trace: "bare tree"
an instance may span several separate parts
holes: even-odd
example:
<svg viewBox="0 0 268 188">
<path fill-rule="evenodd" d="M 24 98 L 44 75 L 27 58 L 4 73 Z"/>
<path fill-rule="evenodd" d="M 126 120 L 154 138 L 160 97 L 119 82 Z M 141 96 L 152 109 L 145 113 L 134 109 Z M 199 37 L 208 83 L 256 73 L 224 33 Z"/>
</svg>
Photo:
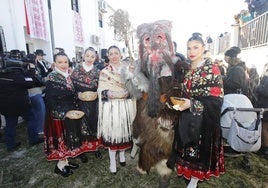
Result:
<svg viewBox="0 0 268 188">
<path fill-rule="evenodd" d="M 111 27 L 114 27 L 116 40 L 125 42 L 125 46 L 127 47 L 130 59 L 131 60 L 133 60 L 133 58 L 130 47 L 129 42 L 131 38 L 134 31 L 132 28 L 132 25 L 129 19 L 129 13 L 126 11 L 121 10 L 123 9 L 119 9 L 115 11 L 114 14 L 109 17 L 109 21 L 108 25 Z"/>
</svg>

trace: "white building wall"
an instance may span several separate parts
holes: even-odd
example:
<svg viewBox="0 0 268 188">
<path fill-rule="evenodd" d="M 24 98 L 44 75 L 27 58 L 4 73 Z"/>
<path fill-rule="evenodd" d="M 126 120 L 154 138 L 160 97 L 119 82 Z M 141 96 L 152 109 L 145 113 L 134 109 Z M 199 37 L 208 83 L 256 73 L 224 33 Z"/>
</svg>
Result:
<svg viewBox="0 0 268 188">
<path fill-rule="evenodd" d="M 113 30 L 108 25 L 108 17 L 114 12 L 109 12 L 107 8 L 108 13 L 103 13 L 103 28 L 99 27 L 99 15 L 98 0 L 79 0 L 79 12 L 82 18 L 82 23 L 84 42 L 82 46 L 76 46 L 78 47 L 82 47 L 84 50 L 90 46 L 95 48 L 100 54 L 101 50 L 115 43 L 113 39 Z M 55 43 L 55 47 L 60 47 L 64 48 L 67 54 L 70 58 L 75 56 L 75 49 L 76 45 L 74 41 L 73 25 L 72 15 L 73 13 L 71 9 L 71 3 L 64 0 L 59 0 L 55 1 L 52 1 L 52 15 L 54 35 Z M 99 43 L 97 44 L 92 42 L 92 35 L 95 35 L 99 37 Z"/>
<path fill-rule="evenodd" d="M 17 49 L 26 51 L 25 39 L 23 35 L 24 35 L 25 18 L 24 9 L 24 0 L 1 0 L 0 13 L 1 11 L 0 21 L 0 25 L 3 27 L 7 49 L 8 51 L 13 49 Z"/>
<path fill-rule="evenodd" d="M 80 11 L 81 16 L 83 19 L 82 21 L 83 25 L 84 39 L 84 49 L 91 46 L 98 50 L 100 45 L 98 44 L 94 44 L 92 41 L 92 35 L 95 35 L 99 37 L 101 36 L 101 34 L 98 29 L 99 25 L 98 20 L 98 1 L 96 0 L 91 1 L 85 0 L 80 0 L 80 7 L 81 13 Z"/>
<path fill-rule="evenodd" d="M 74 34 L 73 31 L 73 12 L 71 6 L 71 1 L 61 0 L 51 0 L 52 19 L 54 35 L 54 40 L 55 48 L 59 47 L 64 49 L 66 54 L 71 58 L 75 56 Z"/>
<path fill-rule="evenodd" d="M 26 19 L 24 5 L 24 0 L 1 0 L 0 13 L 1 11 L 0 24 L 3 28 L 5 37 L 5 41 L 7 49 L 7 51 L 9 51 L 13 49 L 18 49 L 24 51 L 26 51 L 26 43 L 28 43 L 30 48 L 30 53 L 33 53 L 36 49 L 40 48 L 44 50 L 46 54 L 47 54 L 46 59 L 52 59 L 52 55 L 50 55 L 51 50 L 50 41 L 39 40 L 30 38 L 26 31 Z M 44 8 L 46 9 L 47 7 L 47 1 L 43 1 L 45 2 Z M 48 23 L 48 16 L 46 13 L 47 19 L 47 25 Z M 44 12 L 47 13 L 47 11 Z"/>
<path fill-rule="evenodd" d="M 125 49 L 126 54 L 121 54 L 125 57 L 128 56 L 126 47 L 124 42 L 119 42 L 114 39 L 114 29 L 108 26 L 109 18 L 114 12 L 115 10 L 107 4 L 106 9 L 107 11 L 103 13 L 103 28 L 99 27 L 99 9 L 98 4 L 99 0 L 79 0 L 79 6 L 80 14 L 82 18 L 82 22 L 84 42 L 81 46 L 76 46 L 74 39 L 73 22 L 73 12 L 70 0 L 50 0 L 51 4 L 52 20 L 49 19 L 48 6 L 48 0 L 44 0 L 45 15 L 47 22 L 48 28 L 51 21 L 53 28 L 54 47 L 60 47 L 64 49 L 69 58 L 75 57 L 76 47 L 79 47 L 85 49 L 90 46 L 94 47 L 100 54 L 102 49 L 106 49 L 112 45 L 117 45 L 121 50 Z M 24 4 L 24 0 L 0 0 L 1 5 L 0 8 L 1 15 L 0 20 L 0 24 L 4 31 L 6 45 L 8 50 L 17 49 L 26 51 L 26 43 L 28 44 L 30 53 L 33 53 L 37 49 L 43 49 L 46 54 L 45 59 L 51 62 L 53 61 L 53 54 L 51 34 L 49 28 L 49 41 L 30 38 L 26 31 L 26 24 Z M 92 35 L 97 35 L 99 38 L 99 44 L 92 43 Z"/>
<path fill-rule="evenodd" d="M 106 2 L 106 11 L 100 11 L 99 6 L 99 0 L 90 0 L 92 1 L 84 0 L 80 0 L 81 6 L 81 15 L 83 19 L 84 38 L 85 40 L 84 49 L 85 49 L 90 46 L 94 47 L 99 53 L 101 56 L 101 50 L 103 49 L 107 49 L 112 45 L 116 45 L 120 48 L 122 53 L 123 48 L 125 48 L 125 43 L 123 42 L 116 41 L 114 38 L 114 28 L 108 25 L 109 21 L 109 17 L 113 14 L 115 10 Z M 96 35 L 99 39 L 99 43 L 97 44 L 93 43 L 92 40 L 92 35 Z M 102 16 L 103 27 L 99 27 L 99 12 L 100 14 L 101 12 Z M 123 56 L 127 56 L 124 53 Z"/>
<path fill-rule="evenodd" d="M 112 45 L 117 45 L 118 47 L 119 43 L 119 42 L 115 40 L 114 39 L 114 28 L 109 26 L 108 25 L 109 21 L 109 17 L 114 14 L 114 12 L 115 10 L 107 4 L 107 13 L 105 14 L 104 15 L 104 44 L 106 44 L 105 48 L 109 48 Z"/>
<path fill-rule="evenodd" d="M 250 68 L 250 67 L 255 66 L 257 69 L 259 74 L 261 74 L 263 73 L 263 69 L 265 64 L 268 63 L 268 46 L 262 46 L 264 47 L 251 48 L 243 50 L 242 51 L 240 55 L 239 53 L 239 57 L 244 61 L 245 61 L 246 65 Z"/>
</svg>

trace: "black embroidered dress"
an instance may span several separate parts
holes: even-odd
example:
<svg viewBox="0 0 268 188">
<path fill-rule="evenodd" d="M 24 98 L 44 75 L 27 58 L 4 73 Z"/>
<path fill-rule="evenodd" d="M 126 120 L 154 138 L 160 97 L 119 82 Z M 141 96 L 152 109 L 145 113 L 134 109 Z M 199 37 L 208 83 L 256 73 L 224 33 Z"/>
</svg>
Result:
<svg viewBox="0 0 268 188">
<path fill-rule="evenodd" d="M 78 99 L 78 104 L 80 109 L 84 112 L 85 112 L 85 116 L 82 119 L 82 129 L 83 141 L 90 151 L 95 151 L 100 147 L 102 147 L 101 140 L 102 139 L 97 139 L 97 133 L 98 111 L 98 99 L 96 98 L 95 100 L 91 101 L 83 101 Z M 100 71 L 95 65 L 91 70 L 87 71 L 84 69 L 83 65 L 78 65 L 73 71 L 71 76 L 75 89 L 77 95 L 80 92 L 84 92 L 88 91 L 97 92 L 99 76 Z"/>
<path fill-rule="evenodd" d="M 75 157 L 83 153 L 88 151 L 84 144 L 82 144 L 81 125 L 81 119 L 70 119 L 64 116 L 69 110 L 78 110 L 78 105 L 76 104 L 75 91 L 74 86 L 69 76 L 66 78 L 61 74 L 54 71 L 48 75 L 48 80 L 46 83 L 46 93 L 45 98 L 47 110 L 45 128 L 44 132 L 45 140 L 44 144 L 45 152 L 49 161 L 56 160 L 63 160 L 70 157 Z"/>
<path fill-rule="evenodd" d="M 191 108 L 192 112 L 203 112 L 203 121 L 199 144 L 182 147 L 180 144 L 179 138 L 176 138 L 177 142 L 177 150 L 178 154 L 177 163 L 177 171 L 178 175 L 183 176 L 187 179 L 194 177 L 198 178 L 200 180 L 208 179 L 212 176 L 219 176 L 220 174 L 225 172 L 224 159 L 220 122 L 220 113 L 223 100 L 223 85 L 219 68 L 209 60 L 206 60 L 201 66 L 196 69 L 189 71 L 186 75 L 184 81 L 184 85 L 186 89 L 186 94 L 191 100 Z"/>
</svg>

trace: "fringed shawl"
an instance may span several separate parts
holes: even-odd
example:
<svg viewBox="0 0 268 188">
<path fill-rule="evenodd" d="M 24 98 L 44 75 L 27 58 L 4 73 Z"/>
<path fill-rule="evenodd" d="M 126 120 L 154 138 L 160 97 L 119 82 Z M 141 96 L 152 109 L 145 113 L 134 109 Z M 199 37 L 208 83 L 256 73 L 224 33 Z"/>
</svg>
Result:
<svg viewBox="0 0 268 188">
<path fill-rule="evenodd" d="M 99 109 L 98 132 L 98 136 L 103 138 L 104 142 L 116 144 L 121 144 L 126 143 L 132 141 L 132 124 L 134 120 L 136 113 L 136 100 L 131 98 L 129 99 L 112 99 L 104 100 L 102 95 L 104 90 L 116 91 L 120 92 L 125 90 L 125 83 L 122 82 L 120 78 L 120 73 L 114 69 L 111 65 L 106 66 L 100 73 L 98 93 L 99 99 Z"/>
</svg>

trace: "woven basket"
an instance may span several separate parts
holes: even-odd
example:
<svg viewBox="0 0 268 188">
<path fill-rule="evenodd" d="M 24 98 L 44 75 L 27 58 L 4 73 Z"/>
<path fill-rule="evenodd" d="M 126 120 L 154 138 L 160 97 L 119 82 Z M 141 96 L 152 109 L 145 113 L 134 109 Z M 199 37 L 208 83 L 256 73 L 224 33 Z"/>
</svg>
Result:
<svg viewBox="0 0 268 188">
<path fill-rule="evenodd" d="M 83 101 L 94 101 L 97 97 L 97 92 L 87 91 L 85 92 L 83 92 L 79 94 L 79 99 Z"/>
<path fill-rule="evenodd" d="M 83 117 L 84 116 L 84 112 L 83 111 L 75 110 L 72 110 L 68 111 L 66 115 L 69 117 L 67 118 L 74 119 L 79 119 Z"/>
</svg>

